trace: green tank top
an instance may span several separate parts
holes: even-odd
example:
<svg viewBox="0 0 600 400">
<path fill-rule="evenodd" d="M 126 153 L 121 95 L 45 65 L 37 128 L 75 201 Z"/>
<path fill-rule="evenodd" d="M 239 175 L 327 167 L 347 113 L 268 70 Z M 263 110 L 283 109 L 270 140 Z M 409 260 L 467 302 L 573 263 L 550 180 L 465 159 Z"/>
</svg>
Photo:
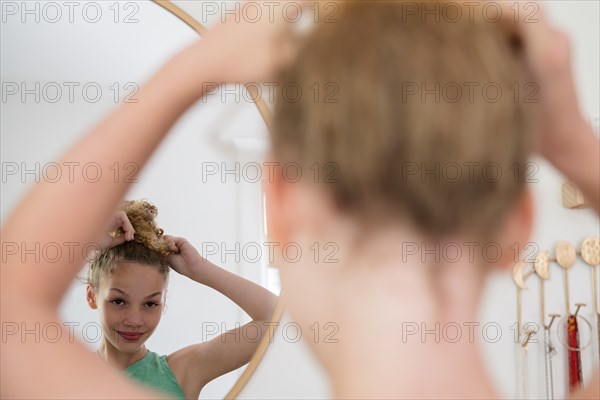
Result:
<svg viewBox="0 0 600 400">
<path fill-rule="evenodd" d="M 147 386 L 155 389 L 169 396 L 174 399 L 185 400 L 186 398 L 173 373 L 166 360 L 166 356 L 161 356 L 149 350 L 143 359 L 129 366 L 125 371 L 129 376 Z"/>
</svg>

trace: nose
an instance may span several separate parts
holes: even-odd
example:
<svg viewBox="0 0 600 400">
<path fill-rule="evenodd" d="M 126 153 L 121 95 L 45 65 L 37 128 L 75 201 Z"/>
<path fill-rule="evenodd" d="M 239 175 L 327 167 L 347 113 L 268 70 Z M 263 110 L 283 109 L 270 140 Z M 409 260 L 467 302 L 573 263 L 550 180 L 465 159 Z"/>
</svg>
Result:
<svg viewBox="0 0 600 400">
<path fill-rule="evenodd" d="M 140 311 L 136 309 L 131 309 L 133 310 L 128 310 L 123 320 L 123 325 L 128 328 L 138 328 L 142 326 L 143 326 L 143 320 L 142 315 Z"/>
</svg>

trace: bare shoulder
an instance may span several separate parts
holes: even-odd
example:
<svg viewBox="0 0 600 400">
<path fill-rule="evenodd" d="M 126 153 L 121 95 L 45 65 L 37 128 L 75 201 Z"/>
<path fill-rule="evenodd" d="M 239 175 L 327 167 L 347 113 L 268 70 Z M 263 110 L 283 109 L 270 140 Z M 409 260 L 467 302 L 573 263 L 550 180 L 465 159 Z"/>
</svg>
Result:
<svg viewBox="0 0 600 400">
<path fill-rule="evenodd" d="M 197 398 L 200 392 L 209 380 L 206 365 L 202 360 L 204 359 L 203 355 L 206 350 L 206 343 L 201 343 L 188 346 L 169 354 L 166 359 L 168 364 L 172 371 L 178 383 L 181 387 L 188 398 Z"/>
</svg>

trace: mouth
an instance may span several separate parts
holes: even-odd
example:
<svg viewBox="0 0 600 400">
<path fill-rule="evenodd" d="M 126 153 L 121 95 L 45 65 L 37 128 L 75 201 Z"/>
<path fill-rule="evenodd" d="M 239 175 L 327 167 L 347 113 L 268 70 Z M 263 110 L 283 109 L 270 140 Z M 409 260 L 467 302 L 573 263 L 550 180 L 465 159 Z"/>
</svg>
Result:
<svg viewBox="0 0 600 400">
<path fill-rule="evenodd" d="M 116 331 L 126 342 L 134 342 L 140 339 L 144 334 L 145 333 L 136 332 Z"/>
</svg>

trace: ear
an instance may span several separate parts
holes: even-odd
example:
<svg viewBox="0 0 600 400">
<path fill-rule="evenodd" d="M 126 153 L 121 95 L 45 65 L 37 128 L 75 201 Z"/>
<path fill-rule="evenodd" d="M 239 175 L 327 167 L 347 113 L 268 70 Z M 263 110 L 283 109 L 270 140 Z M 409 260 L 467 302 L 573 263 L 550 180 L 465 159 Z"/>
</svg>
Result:
<svg viewBox="0 0 600 400">
<path fill-rule="evenodd" d="M 88 284 L 86 290 L 86 299 L 90 308 L 93 309 L 97 309 L 96 299 L 96 295 L 94 290 L 91 284 Z"/>
<path fill-rule="evenodd" d="M 285 202 L 287 197 L 286 188 L 287 183 L 283 176 L 283 171 L 279 162 L 274 161 L 273 156 L 268 156 L 268 165 L 275 165 L 270 174 L 263 174 L 263 179 L 262 183 L 265 196 L 265 201 L 264 210 L 266 217 L 266 228 L 269 241 L 283 243 L 287 242 L 289 235 L 289 223 L 287 215 L 285 211 L 286 206 Z"/>
<path fill-rule="evenodd" d="M 339 224 L 341 215 L 333 204 L 333 200 L 328 194 L 322 184 L 305 179 L 297 180 L 298 174 L 294 171 L 294 176 L 286 176 L 286 165 L 279 162 L 272 162 L 275 166 L 274 171 L 264 175 L 263 184 L 266 200 L 267 232 L 269 241 L 276 244 L 274 262 L 275 266 L 282 266 L 287 263 L 282 246 L 293 243 L 308 251 L 311 244 L 324 238 L 330 239 L 332 231 L 339 233 L 336 229 Z M 313 171 L 305 171 L 305 174 Z"/>
<path fill-rule="evenodd" d="M 495 265 L 502 268 L 511 268 L 520 260 L 527 258 L 532 258 L 537 255 L 531 253 L 531 247 L 529 243 L 533 227 L 535 210 L 534 205 L 534 197 L 529 187 L 525 187 L 520 197 L 505 221 L 498 237 L 498 242 L 502 251 L 502 255 Z"/>
</svg>

